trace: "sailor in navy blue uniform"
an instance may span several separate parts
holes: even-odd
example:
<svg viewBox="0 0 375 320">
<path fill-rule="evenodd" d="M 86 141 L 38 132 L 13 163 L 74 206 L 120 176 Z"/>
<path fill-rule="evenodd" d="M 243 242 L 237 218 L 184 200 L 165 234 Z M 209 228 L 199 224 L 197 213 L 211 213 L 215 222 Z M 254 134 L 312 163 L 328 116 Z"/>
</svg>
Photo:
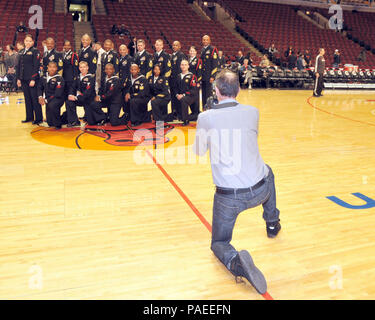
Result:
<svg viewBox="0 0 375 320">
<path fill-rule="evenodd" d="M 197 79 L 197 93 L 195 96 L 195 100 L 191 107 L 192 112 L 188 119 L 191 121 L 196 121 L 198 117 L 198 115 L 200 111 L 200 99 L 199 90 L 201 85 L 202 77 L 202 60 L 197 57 L 197 51 L 195 47 L 191 46 L 189 50 L 189 71 L 195 75 Z"/>
<path fill-rule="evenodd" d="M 53 127 L 60 130 L 62 125 L 61 110 L 62 105 L 63 107 L 65 94 L 64 93 L 64 80 L 61 75 L 57 74 L 58 66 L 56 62 L 50 61 L 47 67 L 47 73 L 44 77 L 40 79 L 38 87 L 38 91 L 39 103 L 42 105 L 46 105 L 46 115 L 48 126 Z"/>
<path fill-rule="evenodd" d="M 63 57 L 62 53 L 57 51 L 55 48 L 55 41 L 53 38 L 49 37 L 50 38 L 47 38 L 45 43 L 47 50 L 44 52 L 42 60 L 43 73 L 43 77 L 47 75 L 47 68 L 50 61 L 56 62 L 56 63 L 58 67 L 58 73 L 62 75 L 63 63 Z"/>
<path fill-rule="evenodd" d="M 119 48 L 119 54 L 120 52 L 119 61 L 119 77 L 122 81 L 123 83 L 130 75 L 130 67 L 134 60 L 133 60 L 132 56 L 129 55 L 129 52 L 127 46 L 123 44 Z"/>
<path fill-rule="evenodd" d="M 79 75 L 79 70 L 78 65 L 79 61 L 78 58 L 78 54 L 72 51 L 71 42 L 67 40 L 64 42 L 63 53 L 63 70 L 62 75 L 64 79 L 65 83 L 65 91 L 66 99 L 67 99 L 69 91 L 69 89 L 72 85 L 74 81 Z"/>
<path fill-rule="evenodd" d="M 148 111 L 148 103 L 151 97 L 150 92 L 148 81 L 144 75 L 139 73 L 139 66 L 136 64 L 132 64 L 131 69 L 131 76 L 127 80 L 125 84 L 125 101 L 128 105 L 127 109 L 130 113 L 130 120 L 132 126 L 137 126 L 145 122 L 150 122 L 150 115 Z"/>
<path fill-rule="evenodd" d="M 187 60 L 182 60 L 181 65 L 181 69 L 182 71 L 179 76 L 177 86 L 178 87 L 176 97 L 180 104 L 181 115 L 183 123 L 183 127 L 189 124 L 189 114 L 188 110 L 194 102 L 196 98 L 197 92 L 197 79 L 195 75 L 189 71 L 189 64 Z"/>
<path fill-rule="evenodd" d="M 161 68 L 159 64 L 155 64 L 153 71 L 153 75 L 149 79 L 149 84 L 151 96 L 152 96 L 151 101 L 153 120 L 158 121 L 168 121 L 168 110 L 167 108 L 171 98 L 170 96 L 169 85 L 168 79 L 164 76 L 161 76 Z"/>
<path fill-rule="evenodd" d="M 181 51 L 181 43 L 178 41 L 174 41 L 172 45 L 173 51 L 171 58 L 172 68 L 170 81 L 171 101 L 172 111 L 174 119 L 181 119 L 181 115 L 180 104 L 176 97 L 177 91 L 178 90 L 177 86 L 179 75 L 181 72 L 181 64 L 182 60 L 187 59 L 186 55 Z"/>
<path fill-rule="evenodd" d="M 38 103 L 37 88 L 39 79 L 40 61 L 40 52 L 34 47 L 34 42 L 31 35 L 26 35 L 24 41 L 25 47 L 19 53 L 18 65 L 16 69 L 17 85 L 22 88 L 24 94 L 26 111 L 26 119 L 22 121 L 23 123 L 30 122 L 34 124 L 39 124 L 43 122 L 43 117 L 41 105 Z"/>
<path fill-rule="evenodd" d="M 167 80 L 170 78 L 171 74 L 171 59 L 169 54 L 163 50 L 164 44 L 163 40 L 159 39 L 155 41 L 155 46 L 156 52 L 154 53 L 153 60 L 153 65 L 154 67 L 157 63 L 160 67 L 160 76 L 166 78 Z"/>
<path fill-rule="evenodd" d="M 88 73 L 94 75 L 96 74 L 97 64 L 97 54 L 91 47 L 91 38 L 89 35 L 85 34 L 86 35 L 83 35 L 81 39 L 82 43 L 82 48 L 80 49 L 78 54 L 79 58 L 79 62 L 84 61 L 88 62 L 89 69 Z"/>
<path fill-rule="evenodd" d="M 112 126 L 117 126 L 125 124 L 125 116 L 119 117 L 123 104 L 122 83 L 119 77 L 115 75 L 115 68 L 111 63 L 107 63 L 105 68 L 105 72 L 106 76 L 104 79 L 103 85 L 100 87 L 98 96 L 96 97 L 94 102 L 91 104 L 90 111 L 92 114 L 87 118 L 92 118 L 95 123 L 98 123 L 104 120 L 103 113 L 100 108 L 108 108 L 108 118 Z"/>
<path fill-rule="evenodd" d="M 85 110 L 85 115 L 92 114 L 87 112 L 90 108 L 90 105 L 94 99 L 96 95 L 95 88 L 95 76 L 89 73 L 88 74 L 89 67 L 87 61 L 81 61 L 79 64 L 79 69 L 81 73 L 73 83 L 69 90 L 68 100 L 66 104 L 68 127 L 80 126 L 80 123 L 77 116 L 76 106 L 83 106 Z M 90 124 L 92 121 L 86 117 L 86 118 Z"/>
<path fill-rule="evenodd" d="M 140 70 L 140 74 L 144 75 L 147 79 L 152 75 L 153 63 L 152 59 L 153 59 L 152 55 L 148 52 L 145 49 L 145 40 L 141 39 L 137 41 L 137 47 L 138 51 L 135 55 L 134 58 L 134 62 L 139 66 Z"/>
<path fill-rule="evenodd" d="M 218 69 L 218 52 L 216 48 L 211 45 L 211 40 L 209 36 L 205 35 L 202 40 L 203 47 L 201 51 L 202 69 L 202 103 L 205 107 L 208 97 L 212 96 L 213 92 L 212 84 L 216 76 Z"/>
<path fill-rule="evenodd" d="M 115 70 L 115 71 L 114 75 L 118 76 L 119 70 L 119 59 L 118 54 L 114 49 L 114 45 L 112 40 L 108 39 L 104 41 L 103 48 L 106 51 L 102 53 L 101 58 L 101 74 L 103 75 L 101 81 L 102 79 L 102 84 L 104 84 L 105 78 L 105 68 L 107 64 L 112 64 Z"/>
</svg>

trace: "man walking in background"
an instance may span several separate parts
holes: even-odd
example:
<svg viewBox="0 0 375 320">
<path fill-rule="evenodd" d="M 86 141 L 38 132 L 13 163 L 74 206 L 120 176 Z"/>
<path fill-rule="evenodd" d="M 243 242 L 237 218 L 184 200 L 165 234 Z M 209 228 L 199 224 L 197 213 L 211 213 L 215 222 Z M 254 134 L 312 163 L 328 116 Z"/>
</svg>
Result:
<svg viewBox="0 0 375 320">
<path fill-rule="evenodd" d="M 320 47 L 318 56 L 316 57 L 315 66 L 315 79 L 313 95 L 314 97 L 318 97 L 323 96 L 321 93 L 323 89 L 324 85 L 323 81 L 323 77 L 325 69 L 325 58 L 324 60 L 325 49 Z"/>
</svg>

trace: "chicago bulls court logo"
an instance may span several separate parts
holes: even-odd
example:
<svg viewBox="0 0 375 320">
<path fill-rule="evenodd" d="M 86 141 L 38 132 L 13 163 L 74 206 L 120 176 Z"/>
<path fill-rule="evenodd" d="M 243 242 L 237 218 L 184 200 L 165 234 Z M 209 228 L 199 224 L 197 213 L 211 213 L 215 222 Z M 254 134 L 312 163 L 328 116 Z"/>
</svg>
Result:
<svg viewBox="0 0 375 320">
<path fill-rule="evenodd" d="M 145 123 L 137 127 L 131 127 L 127 125 L 113 127 L 109 124 L 102 126 L 91 126 L 71 128 L 63 128 L 59 130 L 52 128 L 39 127 L 34 129 L 31 134 L 34 139 L 47 144 L 68 148 L 76 148 L 86 150 L 133 150 L 139 146 L 151 147 L 155 148 L 159 145 L 163 145 L 163 147 L 187 145 L 183 136 L 188 134 L 188 130 L 194 128 L 194 125 L 183 127 L 179 124 L 170 124 L 162 122 Z"/>
</svg>

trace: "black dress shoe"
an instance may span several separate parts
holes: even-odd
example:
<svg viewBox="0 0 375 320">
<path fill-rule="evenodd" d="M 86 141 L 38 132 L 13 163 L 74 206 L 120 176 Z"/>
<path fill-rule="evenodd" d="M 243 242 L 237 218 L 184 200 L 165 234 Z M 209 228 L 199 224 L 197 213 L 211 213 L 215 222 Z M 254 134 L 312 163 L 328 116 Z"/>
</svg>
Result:
<svg viewBox="0 0 375 320">
<path fill-rule="evenodd" d="M 71 128 L 72 127 L 80 127 L 81 126 L 80 122 L 73 122 L 75 123 L 71 123 L 67 124 L 67 127 Z"/>
<path fill-rule="evenodd" d="M 199 114 L 190 114 L 189 117 L 189 121 L 193 121 L 193 122 L 197 121 L 198 115 Z"/>
<path fill-rule="evenodd" d="M 62 127 L 60 126 L 56 126 L 55 129 L 58 130 L 62 129 Z"/>
<path fill-rule="evenodd" d="M 188 120 L 184 120 L 186 121 L 183 121 L 182 126 L 186 126 L 189 125 L 189 121 Z"/>
<path fill-rule="evenodd" d="M 173 114 L 169 114 L 165 116 L 165 122 L 173 122 L 174 121 L 174 117 Z"/>
<path fill-rule="evenodd" d="M 32 124 L 37 125 L 42 123 L 44 121 L 39 120 L 41 121 L 38 121 L 36 120 L 32 122 Z"/>
<path fill-rule="evenodd" d="M 33 120 L 23 120 L 20 122 L 24 123 L 33 122 Z"/>
<path fill-rule="evenodd" d="M 267 293 L 267 284 L 264 276 L 260 270 L 256 267 L 250 255 L 246 250 L 242 250 L 232 259 L 230 269 L 231 273 L 236 277 L 243 277 L 247 279 L 252 286 L 256 289 L 258 293 L 263 294 Z"/>
</svg>

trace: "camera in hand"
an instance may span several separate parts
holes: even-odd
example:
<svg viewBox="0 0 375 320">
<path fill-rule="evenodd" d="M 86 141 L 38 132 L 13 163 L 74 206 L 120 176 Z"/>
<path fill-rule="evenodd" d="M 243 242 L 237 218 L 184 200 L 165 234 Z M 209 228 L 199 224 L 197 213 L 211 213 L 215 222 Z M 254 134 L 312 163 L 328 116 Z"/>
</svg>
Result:
<svg viewBox="0 0 375 320">
<path fill-rule="evenodd" d="M 203 108 L 204 112 L 206 110 L 212 109 L 213 106 L 217 104 L 218 104 L 218 100 L 214 97 L 212 97 L 212 96 L 208 98 L 206 104 Z"/>
<path fill-rule="evenodd" d="M 204 111 L 207 110 L 212 109 L 213 106 L 219 103 L 218 102 L 218 101 L 215 90 L 215 82 L 213 82 L 212 85 L 212 91 L 213 95 L 208 98 L 207 97 L 206 105 L 202 107 Z"/>
</svg>

